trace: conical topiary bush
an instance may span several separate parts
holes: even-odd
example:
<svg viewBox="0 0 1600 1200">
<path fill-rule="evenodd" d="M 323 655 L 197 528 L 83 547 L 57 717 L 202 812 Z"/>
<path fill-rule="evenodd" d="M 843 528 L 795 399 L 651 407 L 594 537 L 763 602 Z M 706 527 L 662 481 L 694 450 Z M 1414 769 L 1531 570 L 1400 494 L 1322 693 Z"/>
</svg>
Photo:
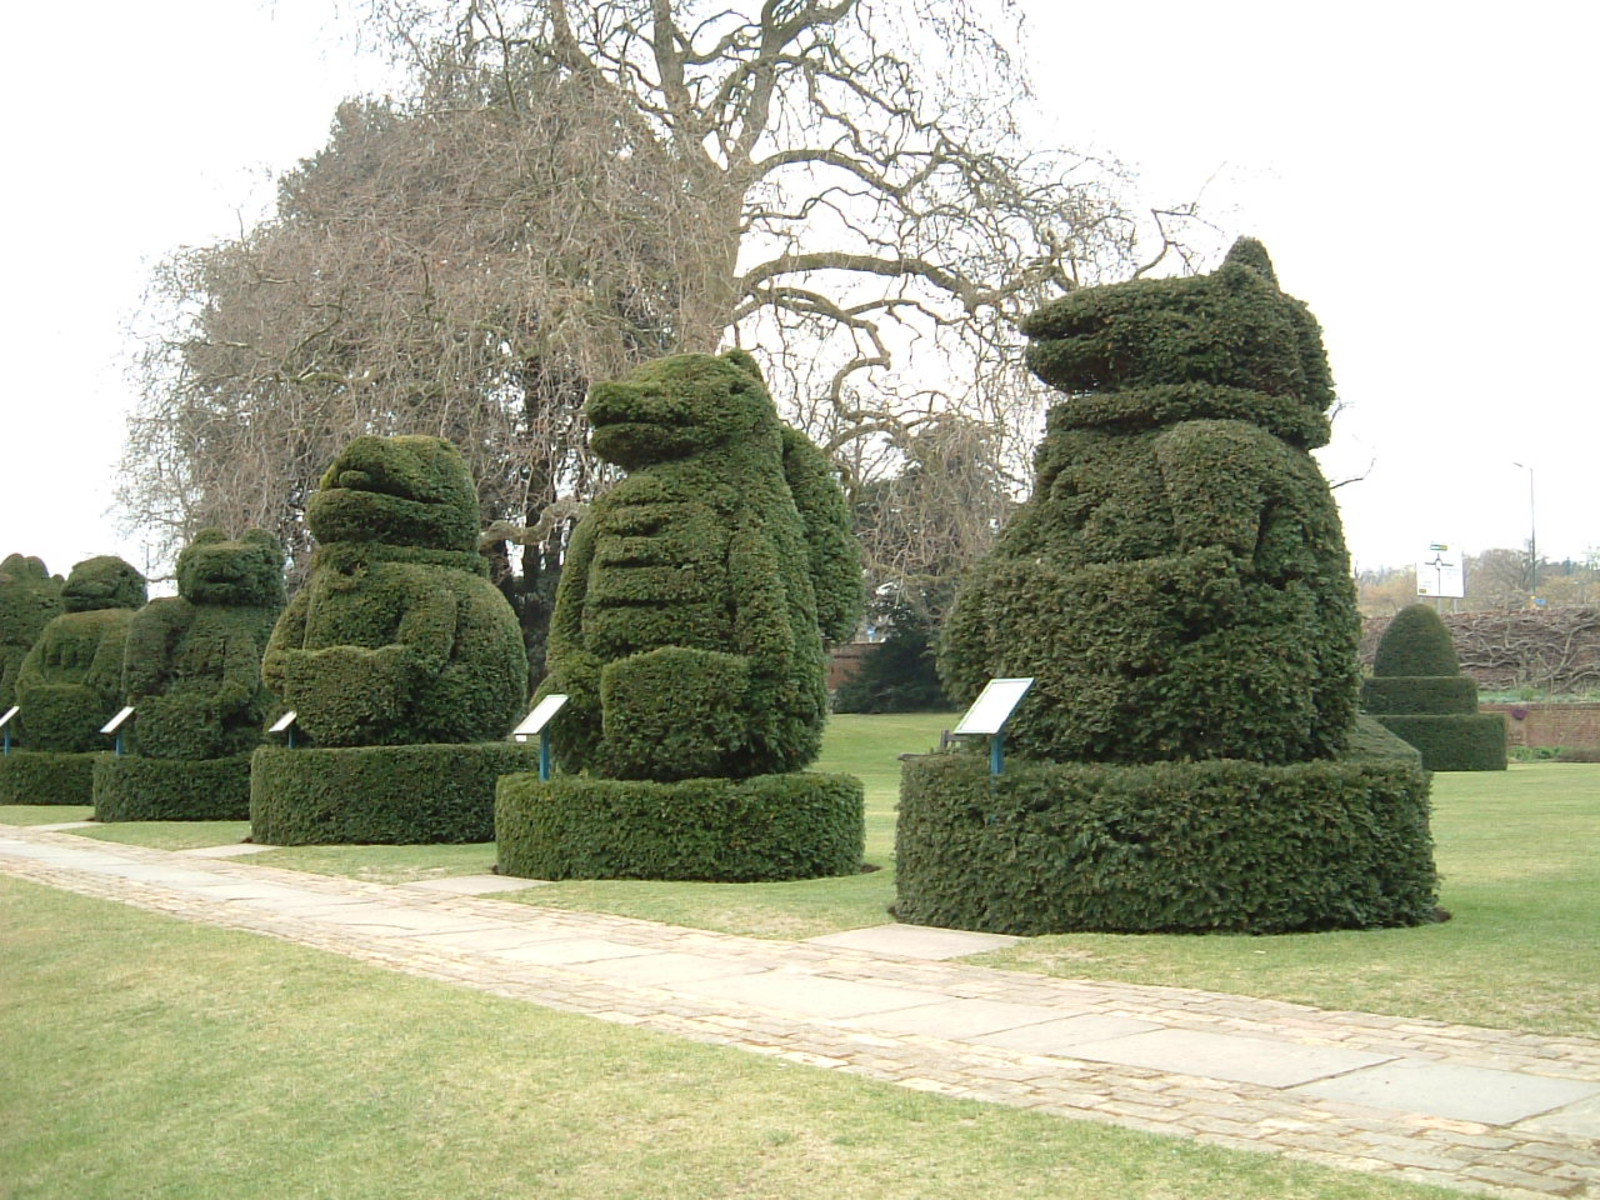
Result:
<svg viewBox="0 0 1600 1200">
<path fill-rule="evenodd" d="M 1476 683 L 1461 673 L 1451 635 L 1434 608 L 1416 603 L 1397 614 L 1382 637 L 1375 655 L 1373 677 L 1364 681 L 1361 707 L 1396 735 L 1419 749 L 1425 769 L 1435 771 L 1504 770 L 1507 764 L 1504 719 L 1501 715 L 1479 713 Z"/>
</svg>

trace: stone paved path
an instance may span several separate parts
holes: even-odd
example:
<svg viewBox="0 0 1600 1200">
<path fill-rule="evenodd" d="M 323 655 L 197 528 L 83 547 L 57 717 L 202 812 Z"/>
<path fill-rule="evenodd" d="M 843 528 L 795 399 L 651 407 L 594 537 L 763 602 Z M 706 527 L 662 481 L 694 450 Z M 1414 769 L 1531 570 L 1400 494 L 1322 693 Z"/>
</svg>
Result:
<svg viewBox="0 0 1600 1200">
<path fill-rule="evenodd" d="M 946 1094 L 1025 1107 L 1496 1195 L 1600 1198 L 1600 1042 L 1364 1014 L 1171 988 L 1054 979 L 963 964 L 958 959 L 1004 939 L 891 925 L 797 943 L 768 941 L 504 902 L 491 893 L 527 884 L 493 876 L 390 887 L 263 867 L 233 850 L 168 852 L 95 841 L 58 831 L 0 825 L 0 873 L 222 927 L 257 931 L 397 970 L 569 1011 Z"/>
</svg>

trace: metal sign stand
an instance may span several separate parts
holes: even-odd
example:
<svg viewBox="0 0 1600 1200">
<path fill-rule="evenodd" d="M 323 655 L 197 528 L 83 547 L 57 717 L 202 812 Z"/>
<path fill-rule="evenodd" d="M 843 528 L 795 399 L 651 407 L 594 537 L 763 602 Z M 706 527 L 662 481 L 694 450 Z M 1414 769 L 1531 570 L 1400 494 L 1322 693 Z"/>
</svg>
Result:
<svg viewBox="0 0 1600 1200">
<path fill-rule="evenodd" d="M 537 733 L 540 747 L 539 776 L 541 782 L 548 782 L 552 774 L 552 760 L 549 727 L 550 722 L 568 701 L 569 696 L 565 694 L 552 694 L 544 697 L 518 726 L 512 732 L 511 737 L 518 742 L 525 742 Z"/>
<path fill-rule="evenodd" d="M 992 678 L 952 732 L 952 736 L 987 736 L 990 740 L 990 768 L 992 776 L 997 777 L 1003 773 L 1005 727 L 1022 699 L 1034 682 L 1034 677 Z"/>
</svg>

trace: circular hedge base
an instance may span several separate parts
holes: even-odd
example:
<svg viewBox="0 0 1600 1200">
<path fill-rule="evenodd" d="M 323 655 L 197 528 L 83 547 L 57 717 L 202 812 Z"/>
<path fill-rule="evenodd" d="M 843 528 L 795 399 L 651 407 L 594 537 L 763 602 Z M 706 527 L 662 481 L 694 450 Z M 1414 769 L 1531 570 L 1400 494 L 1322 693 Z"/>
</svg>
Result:
<svg viewBox="0 0 1600 1200">
<path fill-rule="evenodd" d="M 1473 714 L 1403 715 L 1375 714 L 1376 720 L 1391 732 L 1420 750 L 1423 767 L 1430 771 L 1490 771 L 1507 769 L 1507 737 L 1504 717 L 1498 713 L 1471 713 Z"/>
<path fill-rule="evenodd" d="M 537 744 L 494 743 L 316 749 L 259 748 L 252 757 L 250 808 L 253 841 L 275 845 L 338 844 L 430 844 L 487 842 L 494 837 L 495 784 L 500 775 L 537 767 Z"/>
<path fill-rule="evenodd" d="M 93 799 L 96 820 L 103 822 L 150 820 L 163 821 L 245 820 L 250 816 L 250 755 L 208 760 L 178 760 L 128 755 L 102 757 L 93 770 Z"/>
<path fill-rule="evenodd" d="M 88 805 L 92 803 L 94 766 L 97 761 L 112 757 L 107 752 L 77 753 L 14 750 L 9 754 L 0 756 L 0 805 Z"/>
<path fill-rule="evenodd" d="M 685 881 L 736 882 L 794 880 L 854 874 L 860 871 L 864 849 L 864 802 L 861 781 L 848 775 L 793 773 L 743 779 L 704 778 L 665 783 L 562 776 L 543 783 L 533 774 L 501 779 L 495 817 L 499 872 L 510 875 L 548 880 L 613 878 Z"/>
<path fill-rule="evenodd" d="M 991 778 L 985 757 L 961 753 L 909 758 L 904 765 L 897 835 L 897 919 L 909 923 L 1017 935 L 1075 932 L 1211 932 L 1266 933 L 1413 925 L 1435 920 L 1436 878 L 1429 827 L 1427 777 L 1417 764 L 1400 761 L 1328 761 L 1279 766 L 1229 760 L 1132 766 L 1008 761 L 1003 776 Z"/>
</svg>

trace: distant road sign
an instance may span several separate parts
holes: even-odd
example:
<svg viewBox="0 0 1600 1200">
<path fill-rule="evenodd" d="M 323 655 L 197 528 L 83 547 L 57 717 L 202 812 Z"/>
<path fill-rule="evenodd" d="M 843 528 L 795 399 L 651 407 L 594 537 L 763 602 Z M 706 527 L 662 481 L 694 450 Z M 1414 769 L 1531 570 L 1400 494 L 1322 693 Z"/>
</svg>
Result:
<svg viewBox="0 0 1600 1200">
<path fill-rule="evenodd" d="M 1416 574 L 1417 595 L 1447 598 L 1464 598 L 1464 559 L 1457 545 L 1431 542 L 1425 555 L 1418 559 Z"/>
</svg>

